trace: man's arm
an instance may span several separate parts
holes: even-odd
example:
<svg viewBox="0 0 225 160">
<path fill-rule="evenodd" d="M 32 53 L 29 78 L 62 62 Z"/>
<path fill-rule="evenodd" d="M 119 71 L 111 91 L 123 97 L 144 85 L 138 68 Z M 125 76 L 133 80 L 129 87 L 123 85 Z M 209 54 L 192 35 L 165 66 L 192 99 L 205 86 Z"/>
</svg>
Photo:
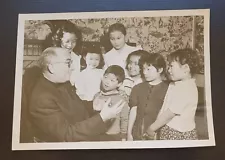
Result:
<svg viewBox="0 0 225 160">
<path fill-rule="evenodd" d="M 100 115 L 98 114 L 88 119 L 84 120 L 80 122 L 75 122 L 74 124 L 70 124 L 64 116 L 62 112 L 50 98 L 46 97 L 42 99 L 42 100 L 35 103 L 30 107 L 34 108 L 30 111 L 34 122 L 36 126 L 51 137 L 53 137 L 58 141 L 82 141 L 89 140 L 89 138 L 106 132 L 106 129 L 105 124 L 102 119 Z"/>
<path fill-rule="evenodd" d="M 115 118 L 118 113 L 120 113 L 124 105 L 125 104 L 121 101 L 117 102 L 116 104 L 110 107 L 109 108 L 109 103 L 112 101 L 109 98 L 105 104 L 103 104 L 103 108 L 101 112 L 98 114 L 92 117 L 85 120 L 79 122 L 75 122 L 72 124 L 68 122 L 60 108 L 59 108 L 55 102 L 50 96 L 42 95 L 42 99 L 37 100 L 30 106 L 31 108 L 30 112 L 33 119 L 34 124 L 43 132 L 51 137 L 53 137 L 54 140 L 59 141 L 83 141 L 92 140 L 93 137 L 105 133 L 107 129 L 104 122 L 105 122 L 112 118 Z"/>
</svg>

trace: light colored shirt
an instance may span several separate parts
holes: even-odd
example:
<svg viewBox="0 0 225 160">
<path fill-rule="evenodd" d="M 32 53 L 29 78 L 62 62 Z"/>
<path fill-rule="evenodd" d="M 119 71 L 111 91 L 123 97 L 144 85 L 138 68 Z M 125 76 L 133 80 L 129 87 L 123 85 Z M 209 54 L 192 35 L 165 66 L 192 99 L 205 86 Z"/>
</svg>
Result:
<svg viewBox="0 0 225 160">
<path fill-rule="evenodd" d="M 137 79 L 133 79 L 132 77 L 128 76 L 124 79 L 123 83 L 119 89 L 124 91 L 128 97 L 129 96 L 130 96 L 132 88 L 136 85 L 143 82 L 143 79 L 141 77 Z"/>
<path fill-rule="evenodd" d="M 76 54 L 73 52 L 71 52 L 71 58 L 72 62 L 71 66 L 72 72 L 71 71 L 70 81 L 73 86 L 75 85 L 75 81 L 76 77 L 80 72 L 80 67 L 81 69 L 80 64 L 80 62 L 81 56 Z"/>
<path fill-rule="evenodd" d="M 170 84 L 166 95 L 165 98 L 164 103 L 160 112 L 158 116 L 159 116 L 165 111 L 168 109 L 172 112 L 176 114 L 176 115 L 170 122 L 165 125 L 167 125 L 172 128 L 181 132 L 185 132 L 193 130 L 195 127 L 195 113 L 197 108 L 198 98 L 198 92 L 196 84 L 194 79 L 188 79 L 190 80 L 180 81 L 174 82 Z"/>
<path fill-rule="evenodd" d="M 77 95 L 83 100 L 92 101 L 94 97 L 94 95 L 100 91 L 100 87 L 101 81 L 103 74 L 103 70 L 101 69 L 92 69 L 86 68 L 88 69 L 85 69 L 79 73 L 78 74 L 75 81 L 75 86 L 77 89 Z"/>
<path fill-rule="evenodd" d="M 141 46 L 137 47 L 130 46 L 126 44 L 125 45 L 119 53 L 115 48 L 113 48 L 108 52 L 104 55 L 105 67 L 103 68 L 106 68 L 112 65 L 117 65 L 121 66 L 125 71 L 126 64 L 126 60 L 129 54 L 134 51 L 141 49 L 143 48 L 139 47 Z"/>
</svg>

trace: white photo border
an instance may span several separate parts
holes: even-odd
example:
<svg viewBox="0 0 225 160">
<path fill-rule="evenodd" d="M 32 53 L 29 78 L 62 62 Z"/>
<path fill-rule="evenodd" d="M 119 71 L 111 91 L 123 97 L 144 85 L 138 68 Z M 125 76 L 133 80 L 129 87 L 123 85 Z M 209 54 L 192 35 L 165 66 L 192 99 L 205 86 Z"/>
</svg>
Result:
<svg viewBox="0 0 225 160">
<path fill-rule="evenodd" d="M 17 45 L 15 77 L 14 100 L 14 104 L 12 142 L 12 150 L 48 150 L 71 149 L 131 149 L 154 148 L 174 148 L 193 147 L 197 147 L 216 146 L 215 142 L 213 120 L 212 106 L 211 93 L 211 86 L 210 63 L 210 27 L 210 9 L 192 9 L 190 10 L 169 10 L 147 11 L 118 11 L 96 12 L 63 13 L 52 13 L 30 14 L 19 14 L 18 19 L 18 28 Z M 23 63 L 24 41 L 24 26 L 26 20 L 37 20 L 78 19 L 103 18 L 110 18 L 133 17 L 149 17 L 174 16 L 204 16 L 204 48 L 205 90 L 207 121 L 209 139 L 205 140 L 184 140 L 180 141 L 176 140 L 168 141 L 161 140 L 155 141 L 138 141 L 106 142 L 74 142 L 52 143 L 20 143 L 20 125 L 21 103 L 22 78 L 23 70 Z"/>
</svg>

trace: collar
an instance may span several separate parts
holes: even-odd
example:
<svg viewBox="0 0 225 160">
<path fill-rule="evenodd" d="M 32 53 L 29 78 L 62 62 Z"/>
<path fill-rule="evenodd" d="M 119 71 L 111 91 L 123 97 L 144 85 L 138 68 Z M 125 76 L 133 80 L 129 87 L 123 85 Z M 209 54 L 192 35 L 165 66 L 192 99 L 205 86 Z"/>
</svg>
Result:
<svg viewBox="0 0 225 160">
<path fill-rule="evenodd" d="M 133 78 L 129 76 L 128 76 L 124 79 L 127 79 L 131 81 L 135 84 L 139 84 L 139 83 L 143 82 L 143 79 L 140 77 L 136 79 Z"/>
<path fill-rule="evenodd" d="M 172 83 L 175 85 L 186 85 L 190 83 L 195 83 L 195 79 L 193 78 L 189 79 L 178 81 Z"/>
<path fill-rule="evenodd" d="M 72 51 L 71 52 L 71 56 L 74 57 L 79 57 L 80 58 L 82 56 Z"/>
<path fill-rule="evenodd" d="M 119 94 L 119 91 L 117 90 L 113 91 L 106 92 L 100 91 L 100 94 L 103 95 L 108 96 L 115 95 Z"/>
<path fill-rule="evenodd" d="M 112 49 L 119 54 L 124 53 L 124 52 L 128 47 L 128 46 L 125 42 L 125 45 L 123 47 L 120 52 L 117 52 L 119 51 L 114 48 Z"/>
<path fill-rule="evenodd" d="M 57 88 L 58 88 L 64 85 L 66 86 L 71 85 L 69 81 L 62 83 L 55 83 L 49 80 L 42 74 L 41 78 L 43 82 L 44 81 L 46 83 L 47 83 Z"/>
</svg>

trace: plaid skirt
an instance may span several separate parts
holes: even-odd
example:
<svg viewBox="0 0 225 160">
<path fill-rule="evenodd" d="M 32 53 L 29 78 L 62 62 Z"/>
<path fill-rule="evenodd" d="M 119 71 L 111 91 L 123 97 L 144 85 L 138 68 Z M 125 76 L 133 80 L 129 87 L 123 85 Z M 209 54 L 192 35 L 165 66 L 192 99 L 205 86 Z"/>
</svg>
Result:
<svg viewBox="0 0 225 160">
<path fill-rule="evenodd" d="M 166 125 L 165 126 L 161 128 L 159 138 L 161 140 L 197 140 L 197 138 L 198 140 L 197 133 L 196 129 L 190 130 L 192 131 L 182 132 L 178 131 Z"/>
</svg>

